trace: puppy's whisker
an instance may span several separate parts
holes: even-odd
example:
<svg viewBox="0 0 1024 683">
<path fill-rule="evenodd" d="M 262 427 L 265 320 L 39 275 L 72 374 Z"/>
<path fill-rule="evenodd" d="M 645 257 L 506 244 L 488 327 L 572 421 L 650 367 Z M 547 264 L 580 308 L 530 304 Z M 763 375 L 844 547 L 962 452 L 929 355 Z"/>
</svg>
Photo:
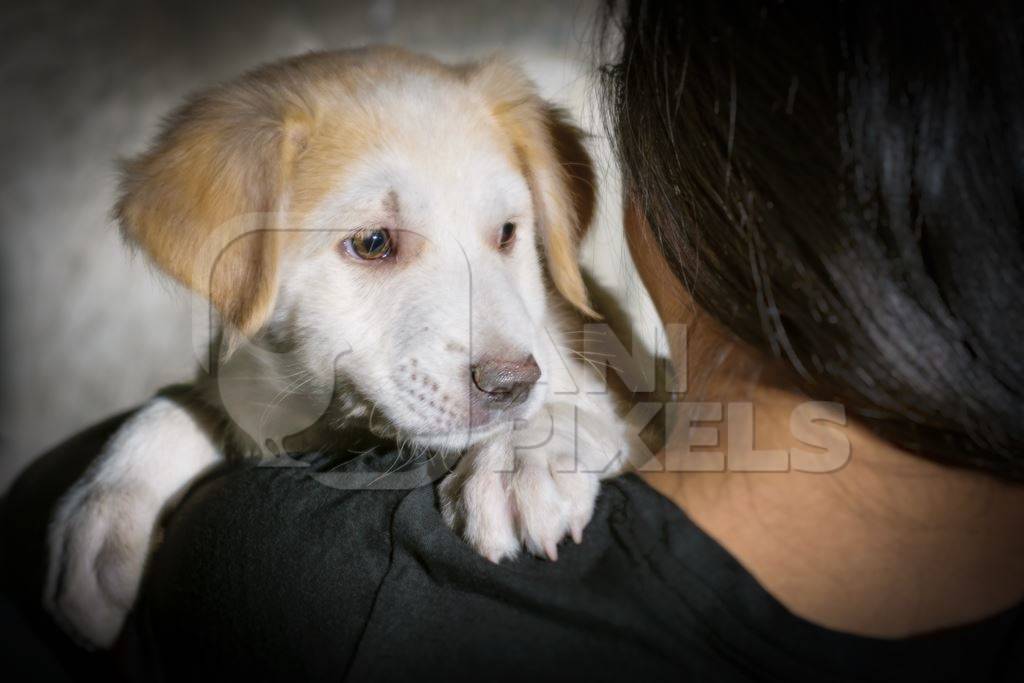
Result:
<svg viewBox="0 0 1024 683">
<path fill-rule="evenodd" d="M 562 346 L 558 346 L 558 348 L 568 353 L 573 357 L 588 364 L 591 368 L 600 373 L 602 369 L 598 363 L 601 363 L 621 374 L 625 372 L 615 364 L 606 359 L 614 356 L 610 354 L 601 354 L 594 352 L 581 352 L 569 347 Z M 589 356 L 594 355 L 604 356 L 606 358 L 600 358 L 594 359 Z"/>
<path fill-rule="evenodd" d="M 304 387 L 316 380 L 315 374 L 310 374 L 305 378 L 286 387 L 277 394 L 265 408 L 257 422 L 258 428 L 261 432 L 271 418 L 273 411 L 286 401 L 290 397 L 299 394 Z"/>
<path fill-rule="evenodd" d="M 580 330 L 571 330 L 561 331 L 560 334 L 564 336 L 583 335 L 589 335 L 607 337 L 609 332 L 605 330 L 585 329 Z"/>
</svg>

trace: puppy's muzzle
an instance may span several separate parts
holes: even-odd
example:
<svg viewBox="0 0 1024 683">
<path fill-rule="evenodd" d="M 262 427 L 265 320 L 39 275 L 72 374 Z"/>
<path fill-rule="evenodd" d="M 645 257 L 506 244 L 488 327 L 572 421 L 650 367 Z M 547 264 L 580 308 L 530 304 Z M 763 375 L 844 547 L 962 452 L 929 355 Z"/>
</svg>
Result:
<svg viewBox="0 0 1024 683">
<path fill-rule="evenodd" d="M 518 405 L 525 401 L 541 375 L 540 369 L 533 356 L 529 355 L 524 358 L 515 361 L 488 359 L 475 364 L 470 368 L 475 388 L 479 390 L 489 407 L 498 408 L 506 408 Z"/>
</svg>

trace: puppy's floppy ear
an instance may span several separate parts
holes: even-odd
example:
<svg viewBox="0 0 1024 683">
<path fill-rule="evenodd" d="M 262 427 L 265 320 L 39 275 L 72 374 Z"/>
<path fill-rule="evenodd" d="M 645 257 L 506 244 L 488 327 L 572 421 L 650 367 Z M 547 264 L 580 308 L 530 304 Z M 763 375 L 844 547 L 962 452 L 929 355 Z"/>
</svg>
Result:
<svg viewBox="0 0 1024 683">
<path fill-rule="evenodd" d="M 277 268 L 282 238 L 277 223 L 291 170 L 306 141 L 308 116 L 265 74 L 256 73 L 195 98 L 170 117 L 151 150 L 124 164 L 115 216 L 126 239 L 143 250 L 157 266 L 187 287 L 211 300 L 225 324 L 247 335 L 259 329 L 271 312 L 277 292 Z"/>
<path fill-rule="evenodd" d="M 544 243 L 550 275 L 558 291 L 579 310 L 592 317 L 599 317 L 591 308 L 578 260 L 579 244 L 593 216 L 595 200 L 595 175 L 590 157 L 583 144 L 583 133 L 571 123 L 565 113 L 540 98 L 534 85 L 518 67 L 500 58 L 493 58 L 485 62 L 466 67 L 465 72 L 469 84 L 486 99 L 495 118 L 510 137 L 531 187 L 539 229 Z"/>
</svg>

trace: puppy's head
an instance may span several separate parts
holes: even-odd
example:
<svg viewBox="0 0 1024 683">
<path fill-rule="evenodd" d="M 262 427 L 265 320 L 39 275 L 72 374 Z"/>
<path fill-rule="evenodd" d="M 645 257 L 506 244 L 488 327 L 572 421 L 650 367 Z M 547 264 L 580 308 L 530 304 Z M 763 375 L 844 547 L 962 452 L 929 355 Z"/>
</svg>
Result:
<svg viewBox="0 0 1024 683">
<path fill-rule="evenodd" d="M 577 245 L 593 209 L 593 173 L 578 131 L 540 97 L 520 70 L 500 60 L 453 67 L 396 50 L 311 54 L 267 67 L 196 98 L 172 117 L 151 151 L 126 165 L 117 215 L 125 235 L 167 273 L 211 301 L 229 334 L 261 339 L 286 352 L 289 385 L 322 386 L 325 377 L 343 384 L 343 417 L 373 416 L 374 428 L 417 443 L 441 447 L 479 438 L 535 411 L 545 400 L 556 358 L 547 330 L 550 318 L 546 279 L 577 310 L 591 312 L 577 261 Z"/>
</svg>

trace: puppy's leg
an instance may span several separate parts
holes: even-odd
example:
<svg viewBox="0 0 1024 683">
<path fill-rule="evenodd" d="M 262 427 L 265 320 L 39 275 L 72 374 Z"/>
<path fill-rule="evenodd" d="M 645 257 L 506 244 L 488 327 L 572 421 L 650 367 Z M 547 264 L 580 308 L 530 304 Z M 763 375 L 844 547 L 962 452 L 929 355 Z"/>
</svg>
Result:
<svg viewBox="0 0 1024 683">
<path fill-rule="evenodd" d="M 43 602 L 65 628 L 91 646 L 108 647 L 114 642 L 135 599 L 161 511 L 200 474 L 222 458 L 208 418 L 198 407 L 164 396 L 154 398 L 123 424 L 82 478 L 60 501 L 48 532 L 48 573 Z"/>
<path fill-rule="evenodd" d="M 442 512 L 447 523 L 458 532 L 479 552 L 494 562 L 515 556 L 523 545 L 533 554 L 556 560 L 558 543 L 569 534 L 579 543 L 592 516 L 600 479 L 620 473 L 628 453 L 626 429 L 607 397 L 577 394 L 549 403 L 531 420 L 507 434 L 488 441 L 467 453 L 439 488 Z"/>
<path fill-rule="evenodd" d="M 610 402 L 601 397 L 574 395 L 548 404 L 532 421 L 514 432 L 516 444 L 516 470 L 512 480 L 512 495 L 516 503 L 520 539 L 530 553 L 556 560 L 558 543 L 568 534 L 578 543 L 582 542 L 584 529 L 592 517 L 601 479 L 619 474 L 628 455 L 626 431 Z"/>
<path fill-rule="evenodd" d="M 474 447 L 461 457 L 454 471 L 443 480 L 438 489 L 442 514 L 447 524 L 483 556 L 496 563 L 502 559 L 516 555 L 521 545 L 518 536 L 514 503 L 509 494 L 514 455 L 512 438 L 509 433 L 487 441 Z"/>
</svg>

